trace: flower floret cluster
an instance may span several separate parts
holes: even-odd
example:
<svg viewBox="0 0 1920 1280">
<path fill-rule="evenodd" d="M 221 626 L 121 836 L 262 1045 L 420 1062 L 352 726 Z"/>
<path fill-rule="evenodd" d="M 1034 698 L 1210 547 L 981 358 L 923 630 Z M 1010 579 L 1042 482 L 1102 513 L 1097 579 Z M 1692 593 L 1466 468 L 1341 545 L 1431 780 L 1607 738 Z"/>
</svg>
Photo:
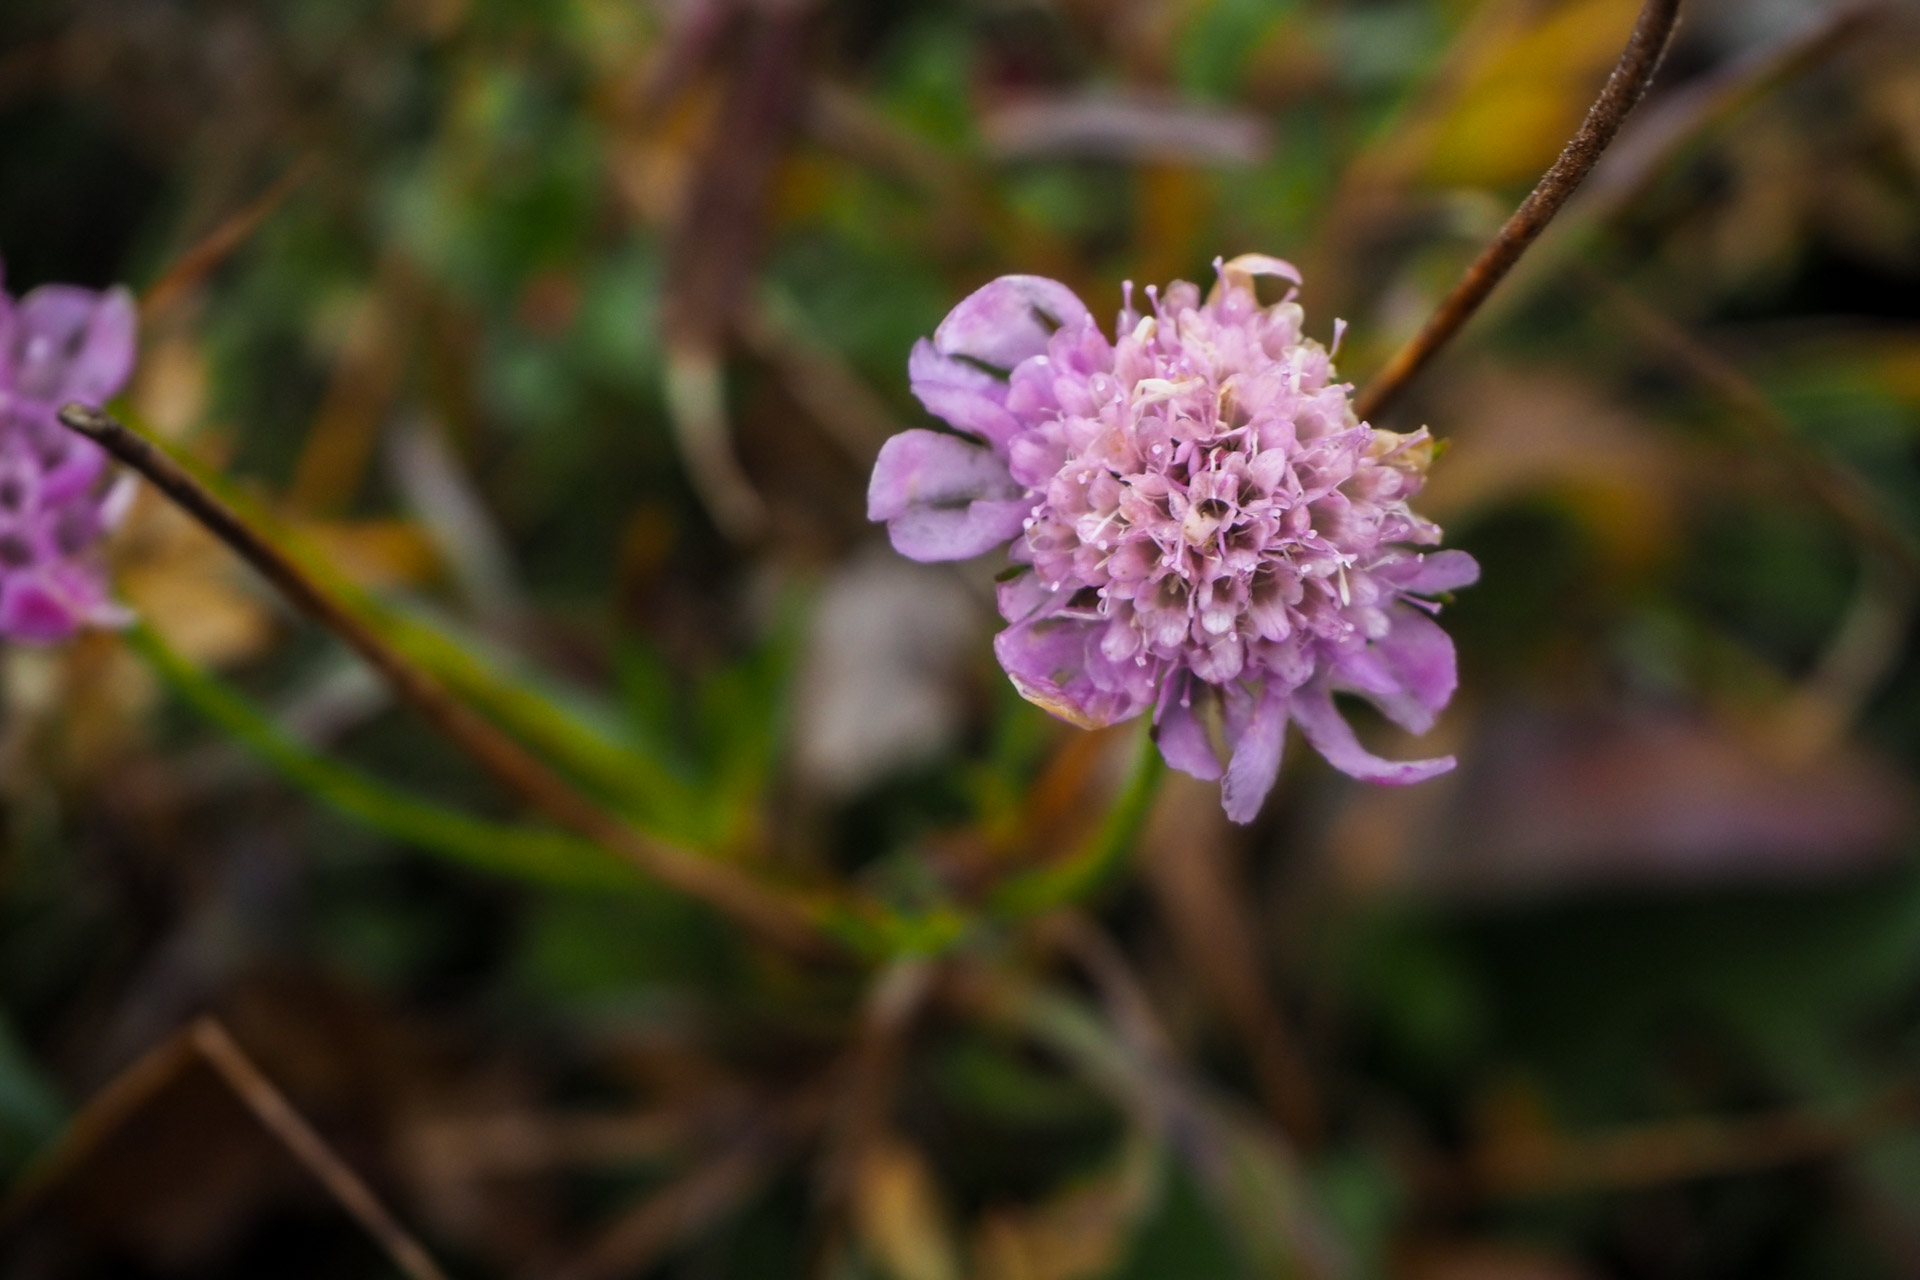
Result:
<svg viewBox="0 0 1920 1280">
<path fill-rule="evenodd" d="M 127 615 L 112 601 L 98 553 L 101 538 L 123 515 L 133 493 L 130 482 L 108 484 L 108 461 L 102 449 L 64 429 L 57 416 L 62 405 L 77 401 L 98 407 L 124 387 L 135 360 L 136 311 L 131 296 L 122 288 L 102 293 L 67 285 L 45 285 L 16 300 L 0 289 L 0 637 L 40 644 L 63 640 L 85 625 L 119 626 Z"/>
<path fill-rule="evenodd" d="M 1042 277 L 1004 276 L 966 298 L 910 357 L 913 390 L 953 431 L 909 430 L 886 442 L 871 478 L 869 516 L 887 522 L 896 548 L 917 560 L 967 559 L 1007 542 L 1015 570 L 1002 581 L 996 655 L 1021 694 L 1072 723 L 1097 728 L 1151 712 L 1160 749 L 1171 766 L 1223 784 L 1223 803 L 1234 821 L 1251 821 L 1277 776 L 1288 721 L 1334 766 L 1368 781 L 1409 784 L 1452 768 L 1451 758 L 1390 762 L 1365 750 L 1332 699 L 1338 691 L 1361 695 L 1410 732 L 1426 731 L 1456 684 L 1453 644 L 1434 620 L 1438 595 L 1473 582 L 1478 566 L 1462 551 L 1433 551 L 1441 530 L 1409 509 L 1435 451 L 1425 430 L 1399 435 L 1357 421 L 1328 349 L 1303 334 L 1303 312 L 1291 296 L 1263 307 L 1254 286 L 1263 275 L 1298 286 L 1295 269 L 1278 259 L 1252 254 L 1219 264 L 1211 294 L 1179 281 L 1136 308 L 1130 286 L 1111 341 L 1067 287 Z"/>
</svg>

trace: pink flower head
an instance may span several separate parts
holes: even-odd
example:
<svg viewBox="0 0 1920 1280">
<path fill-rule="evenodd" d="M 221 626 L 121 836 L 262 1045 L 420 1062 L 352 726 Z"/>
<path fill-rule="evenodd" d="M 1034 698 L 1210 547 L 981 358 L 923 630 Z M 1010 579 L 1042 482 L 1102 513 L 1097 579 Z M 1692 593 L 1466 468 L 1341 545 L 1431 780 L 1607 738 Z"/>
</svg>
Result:
<svg viewBox="0 0 1920 1280">
<path fill-rule="evenodd" d="M 101 293 L 66 285 L 46 285 L 15 301 L 0 288 L 0 637 L 44 644 L 67 638 L 83 625 L 120 625 L 126 614 L 112 603 L 97 552 L 97 544 L 123 513 L 133 490 L 126 484 L 106 486 L 107 458 L 99 448 L 62 427 L 56 413 L 73 400 L 97 407 L 117 393 L 127 380 L 135 359 L 136 311 L 131 297 L 124 288 Z"/>
<path fill-rule="evenodd" d="M 1004 276 L 964 299 L 912 354 L 908 371 L 918 398 L 958 434 L 909 429 L 882 448 L 869 488 L 869 518 L 887 521 L 895 548 L 918 561 L 970 558 L 1008 540 L 1015 568 L 999 589 L 1000 610 L 1010 625 L 995 639 L 996 655 L 1023 696 L 1075 725 L 1103 727 L 1152 710 L 1158 746 L 1169 764 L 1201 779 L 1223 779 L 1223 805 L 1234 822 L 1250 822 L 1276 779 L 1289 718 L 1332 765 L 1360 779 L 1405 785 L 1451 769 L 1452 757 L 1393 763 L 1365 751 L 1332 699 L 1337 691 L 1359 694 L 1413 733 L 1427 730 L 1456 687 L 1455 656 L 1431 596 L 1473 583 L 1479 568 L 1463 551 L 1419 552 L 1439 542 L 1439 528 L 1408 510 L 1434 452 L 1426 430 L 1402 436 L 1358 423 L 1326 349 L 1302 334 L 1303 311 L 1291 298 L 1263 308 L 1253 290 L 1256 275 L 1300 283 L 1293 266 L 1249 254 L 1215 266 L 1220 279 L 1207 298 L 1185 281 L 1149 294 L 1150 314 L 1135 311 L 1130 287 L 1111 342 L 1071 290 L 1044 277 Z M 1203 709 L 1216 704 L 1219 745 Z"/>
</svg>

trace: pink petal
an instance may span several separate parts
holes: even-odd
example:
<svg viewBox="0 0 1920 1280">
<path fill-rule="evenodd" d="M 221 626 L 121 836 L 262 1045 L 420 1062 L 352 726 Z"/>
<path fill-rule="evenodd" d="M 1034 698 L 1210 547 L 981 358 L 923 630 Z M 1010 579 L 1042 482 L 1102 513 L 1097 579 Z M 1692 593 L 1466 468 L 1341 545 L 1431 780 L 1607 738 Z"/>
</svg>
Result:
<svg viewBox="0 0 1920 1280">
<path fill-rule="evenodd" d="M 68 602 L 37 575 L 17 575 L 10 578 L 0 590 L 0 635 L 12 641 L 39 644 L 53 643 L 67 639 L 77 630 L 80 620 Z"/>
<path fill-rule="evenodd" d="M 1183 673 L 1169 678 L 1163 693 L 1155 724 L 1155 740 L 1163 757 L 1170 766 L 1203 781 L 1213 781 L 1221 778 L 1222 768 L 1204 725 L 1191 703 L 1194 682 Z"/>
<path fill-rule="evenodd" d="M 1022 698 L 1081 728 L 1100 728 L 1129 719 L 1143 711 L 1151 700 L 1130 690 L 1100 688 L 1088 673 L 1096 664 L 1100 623 L 1049 615 L 1011 626 L 994 637 L 995 654 Z"/>
<path fill-rule="evenodd" d="M 1382 711 L 1402 727 L 1414 733 L 1426 733 L 1437 714 L 1448 703 L 1457 685 L 1456 649 L 1446 632 L 1419 610 L 1399 604 L 1388 611 L 1393 628 L 1373 647 L 1403 692 L 1376 700 Z"/>
<path fill-rule="evenodd" d="M 996 584 L 996 599 L 1001 616 L 1010 623 L 1017 623 L 1033 617 L 1057 601 L 1057 595 L 1049 590 L 1047 584 L 1028 568 Z"/>
<path fill-rule="evenodd" d="M 961 432 L 977 437 L 1001 451 L 1021 429 L 1019 421 L 1006 409 L 1007 383 L 984 370 L 940 353 L 927 339 L 920 339 L 913 348 L 909 360 L 909 377 L 912 390 L 928 411 Z"/>
<path fill-rule="evenodd" d="M 941 355 L 966 357 L 1008 372 L 1029 357 L 1045 353 L 1053 331 L 1090 323 L 1091 317 L 1083 303 L 1064 284 L 1040 276 L 1007 275 L 994 280 L 967 297 L 952 310 L 936 331 L 932 342 Z"/>
<path fill-rule="evenodd" d="M 1279 682 L 1270 680 L 1232 747 L 1232 755 L 1226 770 L 1222 790 L 1223 807 L 1229 819 L 1237 824 L 1247 824 L 1255 818 L 1277 779 L 1282 758 L 1288 714 L 1288 694 Z"/>
<path fill-rule="evenodd" d="M 1293 694 L 1290 703 L 1291 716 L 1300 726 L 1309 744 L 1334 767 L 1360 780 L 1392 785 L 1406 785 L 1423 781 L 1453 769 L 1456 762 L 1452 756 L 1416 761 L 1394 762 L 1373 755 L 1361 746 L 1350 725 L 1335 707 L 1331 690 L 1323 683 L 1317 682 Z"/>
<path fill-rule="evenodd" d="M 1457 550 L 1444 550 L 1377 567 L 1373 572 L 1384 581 L 1402 591 L 1418 594 L 1435 594 L 1469 586 L 1478 580 L 1480 572 L 1477 562 L 1466 552 Z"/>
<path fill-rule="evenodd" d="M 917 429 L 895 435 L 882 446 L 871 480 L 868 499 L 870 520 L 886 521 L 895 547 L 903 554 L 920 561 L 964 559 L 985 552 L 1017 535 L 1030 506 L 1007 472 L 1005 462 L 984 447 L 953 436 Z"/>
<path fill-rule="evenodd" d="M 22 394 L 55 406 L 74 399 L 98 406 L 123 388 L 135 361 L 137 314 L 131 295 L 121 287 L 102 293 L 66 285 L 47 285 L 30 292 L 15 308 L 11 348 L 15 386 Z"/>
</svg>

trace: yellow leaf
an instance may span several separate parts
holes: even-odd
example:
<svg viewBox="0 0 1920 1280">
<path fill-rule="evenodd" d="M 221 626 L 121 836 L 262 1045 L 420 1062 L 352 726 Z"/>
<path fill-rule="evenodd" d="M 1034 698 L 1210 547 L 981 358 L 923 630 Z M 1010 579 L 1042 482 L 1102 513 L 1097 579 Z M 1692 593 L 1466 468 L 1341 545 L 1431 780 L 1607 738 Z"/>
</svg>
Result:
<svg viewBox="0 0 1920 1280">
<path fill-rule="evenodd" d="M 883 1138 L 869 1145 L 858 1164 L 854 1190 L 854 1219 L 864 1248 L 895 1280 L 959 1280 L 960 1266 L 932 1173 L 921 1153 L 900 1140 Z"/>
<path fill-rule="evenodd" d="M 404 519 L 370 519 L 366 520 L 299 523 L 293 526 L 299 535 L 313 545 L 341 573 L 361 587 L 374 588 L 418 584 L 432 578 L 441 565 L 431 537 L 417 524 Z"/>
<path fill-rule="evenodd" d="M 1575 0 L 1549 7 L 1540 20 L 1519 29 L 1511 39 L 1488 49 L 1466 76 L 1467 86 L 1457 105 L 1435 132 L 1427 163 L 1428 178 L 1441 185 L 1502 186 L 1537 180 L 1574 132 L 1607 73 L 1617 59 L 1640 6 L 1639 0 Z"/>
</svg>

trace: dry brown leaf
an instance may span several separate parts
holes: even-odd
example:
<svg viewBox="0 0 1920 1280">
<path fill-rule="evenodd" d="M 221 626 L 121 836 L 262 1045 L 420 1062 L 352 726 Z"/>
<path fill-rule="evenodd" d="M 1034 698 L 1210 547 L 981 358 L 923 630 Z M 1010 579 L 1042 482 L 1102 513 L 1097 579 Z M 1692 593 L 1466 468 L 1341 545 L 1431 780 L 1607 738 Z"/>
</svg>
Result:
<svg viewBox="0 0 1920 1280">
<path fill-rule="evenodd" d="M 245 586 L 244 572 L 224 545 L 169 503 L 143 491 L 115 552 L 120 596 L 178 652 L 195 663 L 218 666 L 241 660 L 261 651 L 272 635 L 272 617 L 264 603 Z"/>
<path fill-rule="evenodd" d="M 208 373 L 204 349 L 190 337 L 182 334 L 163 334 L 157 338 L 149 334 L 141 352 L 138 374 L 129 394 L 139 420 L 160 438 L 176 442 L 201 423 L 206 409 Z"/>
</svg>

